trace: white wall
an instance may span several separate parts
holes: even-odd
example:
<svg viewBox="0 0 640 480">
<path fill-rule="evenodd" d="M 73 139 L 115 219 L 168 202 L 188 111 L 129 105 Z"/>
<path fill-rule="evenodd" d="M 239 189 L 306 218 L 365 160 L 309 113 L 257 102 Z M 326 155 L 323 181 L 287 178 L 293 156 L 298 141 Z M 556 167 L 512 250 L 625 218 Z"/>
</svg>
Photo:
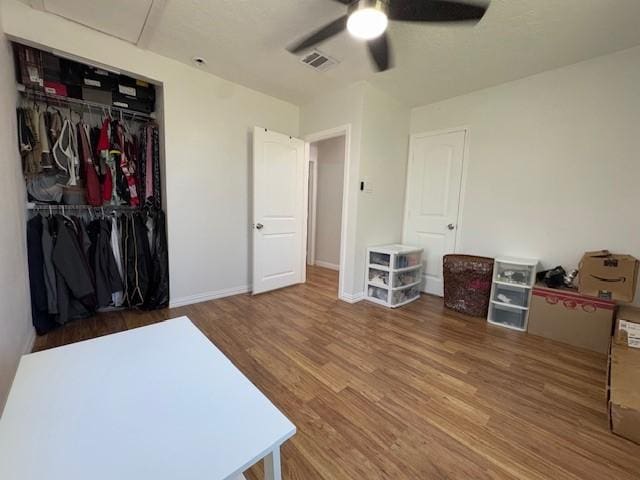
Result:
<svg viewBox="0 0 640 480">
<path fill-rule="evenodd" d="M 10 46 L 1 29 L 0 32 L 0 116 L 2 123 L 0 130 L 0 192 L 2 192 L 2 205 L 0 209 L 0 393 L 0 412 L 2 411 L 20 356 L 30 350 L 33 340 L 34 331 L 31 323 L 27 273 L 26 244 L 24 209 L 25 194 L 16 135 L 16 95 L 13 63 Z"/>
<path fill-rule="evenodd" d="M 299 108 L 294 105 L 234 84 L 204 72 L 47 13 L 35 10 L 15 0 L 8 0 L 3 3 L 4 27 L 9 35 L 110 66 L 163 84 L 166 169 L 166 192 L 171 290 L 171 301 L 174 305 L 246 290 L 250 282 L 249 244 L 250 206 L 250 133 L 253 126 L 260 126 L 291 135 L 298 135 Z"/>
<path fill-rule="evenodd" d="M 350 133 L 348 140 L 349 161 L 348 174 L 348 182 L 342 187 L 346 190 L 347 206 L 342 215 L 347 215 L 348 223 L 346 230 L 343 234 L 345 238 L 345 263 L 342 267 L 341 278 L 342 284 L 340 294 L 344 300 L 357 300 L 362 290 L 354 289 L 355 274 L 356 232 L 357 220 L 358 202 L 358 194 L 362 122 L 364 95 L 364 84 L 360 83 L 319 97 L 312 102 L 300 107 L 300 131 L 303 136 L 348 125 Z"/>
<path fill-rule="evenodd" d="M 365 291 L 366 249 L 370 246 L 401 242 L 408 147 L 408 137 L 410 113 L 408 108 L 383 92 L 368 84 L 365 87 L 364 98 L 360 179 L 369 181 L 371 192 L 361 192 L 359 203 L 357 223 L 356 266 L 354 288 L 358 291 Z"/>
<path fill-rule="evenodd" d="M 640 47 L 638 47 L 415 109 L 411 112 L 411 131 L 415 133 L 464 126 L 470 126 L 468 166 L 459 252 L 492 256 L 509 254 L 538 257 L 546 268 L 561 264 L 568 268 L 576 267 L 583 252 L 603 248 L 640 257 L 640 216 L 637 211 L 640 204 L 640 155 L 638 145 L 640 134 Z"/>
<path fill-rule="evenodd" d="M 319 97 L 312 103 L 301 107 L 300 116 L 301 132 L 306 135 L 347 124 L 351 124 L 351 133 L 349 171 L 349 183 L 345 186 L 348 202 L 348 223 L 346 249 L 347 263 L 343 268 L 345 298 L 359 299 L 364 291 L 364 282 L 366 246 L 400 241 L 401 234 L 407 155 L 409 120 L 409 109 L 367 83 L 361 82 L 350 87 Z M 373 187 L 369 193 L 359 191 L 359 183 L 366 177 Z"/>
<path fill-rule="evenodd" d="M 340 250 L 343 188 L 344 166 L 345 136 L 341 136 L 324 140 L 316 143 L 317 185 L 315 262 L 319 265 L 337 269 L 340 262 Z"/>
</svg>

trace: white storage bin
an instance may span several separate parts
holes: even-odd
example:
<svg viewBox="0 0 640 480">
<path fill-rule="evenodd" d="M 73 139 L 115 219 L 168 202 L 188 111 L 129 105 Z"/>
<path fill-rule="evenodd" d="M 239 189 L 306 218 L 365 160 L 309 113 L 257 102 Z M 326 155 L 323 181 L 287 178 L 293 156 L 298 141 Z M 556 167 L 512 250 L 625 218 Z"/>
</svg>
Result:
<svg viewBox="0 0 640 480">
<path fill-rule="evenodd" d="M 370 298 L 379 300 L 384 302 L 388 302 L 388 295 L 389 291 L 387 289 L 369 285 L 367 293 Z"/>
<path fill-rule="evenodd" d="M 497 284 L 494 286 L 492 299 L 494 302 L 498 302 L 504 304 L 528 308 L 530 295 L 529 288 L 525 288 L 520 286 L 501 284 Z"/>
<path fill-rule="evenodd" d="M 505 327 L 523 331 L 526 327 L 527 309 L 519 309 L 515 307 L 511 307 L 494 303 L 492 303 L 490 307 L 489 316 L 489 322 L 500 325 Z"/>
<path fill-rule="evenodd" d="M 394 290 L 392 291 L 391 302 L 392 306 L 399 306 L 410 302 L 417 299 L 420 295 L 420 290 L 419 286 L 413 286 L 411 287 Z"/>
<path fill-rule="evenodd" d="M 416 267 L 415 269 L 397 272 L 392 272 L 392 287 L 394 288 L 403 287 L 415 284 L 421 281 L 422 271 L 420 267 Z"/>
<path fill-rule="evenodd" d="M 378 285 L 389 286 L 389 271 L 379 270 L 372 267 L 369 270 L 368 277 L 369 283 L 373 285 Z"/>
<path fill-rule="evenodd" d="M 524 286 L 531 286 L 534 282 L 536 270 L 535 266 L 504 262 L 496 262 L 494 277 L 495 280 L 502 283 Z"/>
<path fill-rule="evenodd" d="M 377 265 L 386 267 L 390 267 L 390 262 L 391 256 L 390 254 L 371 251 L 369 254 L 369 265 Z"/>
<path fill-rule="evenodd" d="M 403 269 L 415 267 L 420 265 L 422 256 L 420 252 L 412 252 L 414 253 L 402 254 L 396 255 L 394 269 Z"/>
<path fill-rule="evenodd" d="M 365 279 L 367 283 L 366 296 L 368 300 L 390 307 L 398 307 L 419 298 L 422 279 L 422 249 L 410 246 L 394 244 L 374 247 L 370 247 L 367 251 L 368 266 Z"/>
</svg>

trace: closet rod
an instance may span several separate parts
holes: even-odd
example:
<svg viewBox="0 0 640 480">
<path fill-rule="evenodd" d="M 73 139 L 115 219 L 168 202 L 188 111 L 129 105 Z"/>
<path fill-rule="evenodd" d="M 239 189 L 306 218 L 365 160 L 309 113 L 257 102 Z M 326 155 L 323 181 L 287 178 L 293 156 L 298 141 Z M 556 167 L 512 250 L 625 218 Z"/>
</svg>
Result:
<svg viewBox="0 0 640 480">
<path fill-rule="evenodd" d="M 140 210 L 141 207 L 126 205 L 107 205 L 101 206 L 81 205 L 39 204 L 28 204 L 26 209 L 36 211 L 46 211 L 53 210 L 57 211 L 68 210 L 95 210 L 93 211 L 107 210 L 111 211 L 115 210 L 130 211 Z"/>
<path fill-rule="evenodd" d="M 148 114 L 114 106 L 107 105 L 95 102 L 50 94 L 35 90 L 28 89 L 23 85 L 19 84 L 17 90 L 25 97 L 50 103 L 68 107 L 74 106 L 83 107 L 89 107 L 98 110 L 98 112 L 106 111 L 122 113 L 125 116 L 130 118 L 151 119 L 155 119 L 155 113 Z"/>
</svg>

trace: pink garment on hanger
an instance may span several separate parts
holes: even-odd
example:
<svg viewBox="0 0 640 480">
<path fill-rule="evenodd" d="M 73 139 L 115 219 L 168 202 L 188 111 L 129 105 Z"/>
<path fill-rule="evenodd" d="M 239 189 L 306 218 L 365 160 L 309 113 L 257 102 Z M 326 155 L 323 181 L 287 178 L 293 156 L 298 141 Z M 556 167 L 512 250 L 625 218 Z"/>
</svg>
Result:
<svg viewBox="0 0 640 480">
<path fill-rule="evenodd" d="M 145 184 L 145 199 L 154 196 L 153 187 L 153 129 L 147 125 L 146 130 L 146 161 Z"/>
</svg>

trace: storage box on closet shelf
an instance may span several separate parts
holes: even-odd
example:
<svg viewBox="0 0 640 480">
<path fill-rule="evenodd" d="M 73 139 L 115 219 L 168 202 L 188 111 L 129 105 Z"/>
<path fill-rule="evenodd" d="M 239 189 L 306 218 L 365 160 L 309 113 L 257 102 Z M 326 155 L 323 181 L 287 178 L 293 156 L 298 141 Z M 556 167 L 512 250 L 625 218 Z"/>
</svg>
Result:
<svg viewBox="0 0 640 480">
<path fill-rule="evenodd" d="M 418 299 L 420 295 L 422 279 L 422 248 L 394 244 L 367 248 L 366 299 L 373 302 L 392 308 L 396 308 Z"/>
</svg>

